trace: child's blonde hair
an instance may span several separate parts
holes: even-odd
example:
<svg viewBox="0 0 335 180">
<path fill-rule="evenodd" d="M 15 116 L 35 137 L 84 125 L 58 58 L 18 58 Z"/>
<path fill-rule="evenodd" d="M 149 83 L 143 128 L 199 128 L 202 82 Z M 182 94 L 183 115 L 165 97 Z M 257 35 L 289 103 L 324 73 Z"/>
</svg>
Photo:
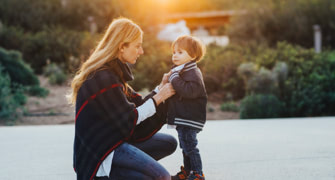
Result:
<svg viewBox="0 0 335 180">
<path fill-rule="evenodd" d="M 192 36 L 186 35 L 185 35 L 177 38 L 172 44 L 172 51 L 174 50 L 175 46 L 186 51 L 189 55 L 190 57 L 194 58 L 195 63 L 196 62 L 198 62 L 202 59 L 206 52 L 206 46 L 197 38 Z"/>
<path fill-rule="evenodd" d="M 121 74 L 120 69 L 114 64 L 117 64 L 115 60 L 118 56 L 120 47 L 125 46 L 139 38 L 143 36 L 143 32 L 139 26 L 129 19 L 121 17 L 113 20 L 109 26 L 103 37 L 98 44 L 96 48 L 89 58 L 82 64 L 80 68 L 77 72 L 71 84 L 72 90 L 67 96 L 69 102 L 74 105 L 76 101 L 77 95 L 80 88 L 84 82 L 90 74 L 96 72 L 108 63 L 118 73 L 116 74 Z M 123 83 L 127 85 L 124 81 Z"/>
</svg>

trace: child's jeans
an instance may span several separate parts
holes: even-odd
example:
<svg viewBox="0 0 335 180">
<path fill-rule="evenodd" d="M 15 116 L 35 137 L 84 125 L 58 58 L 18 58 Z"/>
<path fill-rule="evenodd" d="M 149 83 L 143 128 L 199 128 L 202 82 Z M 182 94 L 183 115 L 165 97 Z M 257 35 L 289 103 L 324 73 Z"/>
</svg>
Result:
<svg viewBox="0 0 335 180">
<path fill-rule="evenodd" d="M 198 142 L 197 138 L 197 134 L 200 130 L 195 129 L 193 128 L 181 126 L 177 126 L 176 131 L 177 129 L 179 140 L 180 146 L 183 152 L 184 162 L 184 167 L 186 171 L 191 171 L 189 170 L 195 171 L 198 173 L 202 173 L 202 163 L 200 155 L 199 150 L 197 147 Z"/>
</svg>

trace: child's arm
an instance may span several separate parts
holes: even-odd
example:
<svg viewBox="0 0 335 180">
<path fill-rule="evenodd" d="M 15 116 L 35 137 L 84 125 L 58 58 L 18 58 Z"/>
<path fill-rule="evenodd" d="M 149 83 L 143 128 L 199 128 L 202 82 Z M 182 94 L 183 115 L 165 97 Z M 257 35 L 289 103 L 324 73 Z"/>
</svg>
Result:
<svg viewBox="0 0 335 180">
<path fill-rule="evenodd" d="M 201 74 L 195 73 L 193 74 L 192 72 L 192 78 L 187 78 L 191 80 L 184 80 L 184 79 L 180 77 L 178 72 L 174 72 L 170 75 L 169 82 L 171 82 L 171 83 L 177 94 L 184 98 L 196 98 L 200 96 L 201 95 L 204 88 L 202 82 Z"/>
</svg>

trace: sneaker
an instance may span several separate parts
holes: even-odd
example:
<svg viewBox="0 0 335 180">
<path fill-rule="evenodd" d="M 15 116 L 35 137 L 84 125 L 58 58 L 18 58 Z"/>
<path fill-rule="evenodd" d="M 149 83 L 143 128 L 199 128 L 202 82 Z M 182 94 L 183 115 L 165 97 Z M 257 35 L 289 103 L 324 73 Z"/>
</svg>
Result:
<svg viewBox="0 0 335 180">
<path fill-rule="evenodd" d="M 193 172 L 188 176 L 187 180 L 205 180 L 205 178 L 203 174 L 201 175 L 195 172 Z"/>
<path fill-rule="evenodd" d="M 175 176 L 171 176 L 171 180 L 186 180 L 189 174 L 190 173 L 186 171 L 183 166 L 180 167 L 181 171 L 176 174 Z"/>
</svg>

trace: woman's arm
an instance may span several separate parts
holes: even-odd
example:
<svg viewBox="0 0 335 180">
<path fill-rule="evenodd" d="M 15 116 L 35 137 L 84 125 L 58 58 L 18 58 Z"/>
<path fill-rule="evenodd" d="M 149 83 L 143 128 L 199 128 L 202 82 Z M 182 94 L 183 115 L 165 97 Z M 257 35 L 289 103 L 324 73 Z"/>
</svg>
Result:
<svg viewBox="0 0 335 180">
<path fill-rule="evenodd" d="M 131 93 L 131 97 L 130 101 L 134 103 L 138 107 L 140 106 L 155 95 L 160 91 L 167 82 L 168 84 L 168 79 L 171 73 L 169 72 L 164 74 L 161 82 L 154 90 L 143 98 L 143 97 L 132 89 L 130 88 Z"/>
<path fill-rule="evenodd" d="M 137 124 L 139 124 L 143 121 L 149 117 L 150 117 L 156 113 L 156 110 L 157 106 L 174 94 L 175 92 L 171 84 L 170 83 L 166 83 L 160 90 L 160 91 L 151 98 L 150 98 L 143 103 L 143 104 L 136 108 L 138 112 L 138 119 Z"/>
<path fill-rule="evenodd" d="M 162 87 L 157 94 L 153 96 L 154 101 L 155 99 L 156 105 L 158 105 L 170 97 L 175 94 L 175 91 L 171 83 L 166 83 L 166 84 L 162 86 Z"/>
</svg>

